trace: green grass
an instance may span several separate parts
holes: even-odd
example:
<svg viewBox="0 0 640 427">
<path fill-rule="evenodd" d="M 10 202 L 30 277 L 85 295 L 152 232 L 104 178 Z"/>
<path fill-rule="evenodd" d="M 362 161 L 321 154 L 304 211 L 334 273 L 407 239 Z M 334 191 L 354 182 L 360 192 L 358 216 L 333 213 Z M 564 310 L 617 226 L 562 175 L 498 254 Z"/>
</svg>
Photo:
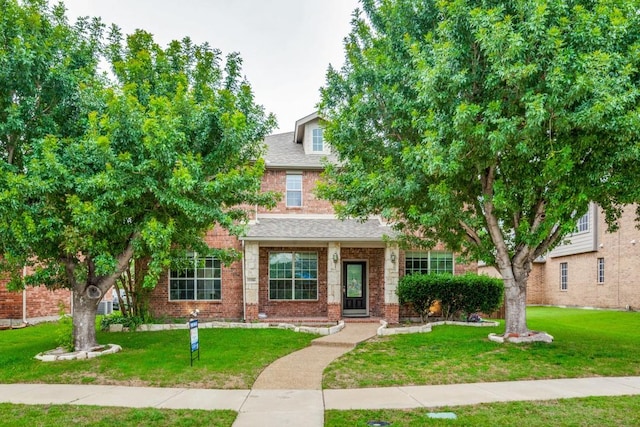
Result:
<svg viewBox="0 0 640 427">
<path fill-rule="evenodd" d="M 331 410 L 325 412 L 325 426 L 330 427 L 347 426 L 352 427 L 367 427 L 369 421 L 383 421 L 390 422 L 392 426 L 490 426 L 517 426 L 521 427 L 538 426 L 640 426 L 640 396 L 620 397 L 581 398 L 546 401 L 498 403 L 442 408 L 435 410 L 418 409 L 412 410 L 342 411 Z M 426 416 L 430 412 L 452 412 L 457 415 L 457 420 L 441 419 L 431 419 Z"/>
<path fill-rule="evenodd" d="M 175 410 L 146 408 L 142 409 L 132 408 L 106 407 L 63 405 L 21 405 L 0 403 L 0 424 L 15 427 L 35 427 L 83 426 L 110 427 L 115 426 L 119 427 L 153 425 L 154 427 L 171 426 L 195 427 L 199 426 L 228 427 L 232 425 L 237 415 L 235 411 Z"/>
<path fill-rule="evenodd" d="M 81 384 L 112 384 L 136 386 L 174 387 L 229 389 L 249 389 L 265 366 L 282 356 L 307 346 L 315 335 L 276 329 L 199 329 L 200 360 L 195 360 L 190 367 L 189 330 L 177 330 L 154 332 L 116 333 L 98 332 L 98 342 L 120 344 L 124 349 L 119 353 L 89 360 L 42 362 L 34 359 L 35 354 L 55 348 L 57 324 L 49 323 L 23 329 L 0 331 L 0 383 L 58 383 Z"/>
<path fill-rule="evenodd" d="M 533 307 L 528 310 L 528 321 L 530 329 L 546 331 L 556 338 L 552 344 L 539 343 L 523 345 L 493 343 L 486 338 L 490 332 L 502 333 L 505 327 L 487 328 L 476 328 L 456 326 L 436 326 L 431 333 L 389 336 L 370 340 L 331 364 L 325 371 L 323 384 L 324 388 L 352 388 L 409 385 L 443 384 L 575 377 L 640 375 L 640 312 L 599 311 L 542 307 Z"/>
</svg>

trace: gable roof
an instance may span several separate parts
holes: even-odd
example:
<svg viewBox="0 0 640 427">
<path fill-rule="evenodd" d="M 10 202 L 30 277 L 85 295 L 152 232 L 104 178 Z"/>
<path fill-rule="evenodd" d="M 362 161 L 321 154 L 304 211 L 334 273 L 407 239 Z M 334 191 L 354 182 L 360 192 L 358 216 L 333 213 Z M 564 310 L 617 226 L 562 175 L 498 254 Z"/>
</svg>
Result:
<svg viewBox="0 0 640 427">
<path fill-rule="evenodd" d="M 294 137 L 294 132 L 285 133 L 267 136 L 264 141 L 267 150 L 264 156 L 266 167 L 276 169 L 289 168 L 312 169 L 324 169 L 322 162 L 325 158 L 331 162 L 337 162 L 337 157 L 333 154 L 305 154 L 303 145 L 295 142 Z"/>
<path fill-rule="evenodd" d="M 296 121 L 295 126 L 294 135 L 294 139 L 296 143 L 300 144 L 303 142 L 304 138 L 305 126 L 306 124 L 319 118 L 318 111 L 310 114 Z"/>
</svg>

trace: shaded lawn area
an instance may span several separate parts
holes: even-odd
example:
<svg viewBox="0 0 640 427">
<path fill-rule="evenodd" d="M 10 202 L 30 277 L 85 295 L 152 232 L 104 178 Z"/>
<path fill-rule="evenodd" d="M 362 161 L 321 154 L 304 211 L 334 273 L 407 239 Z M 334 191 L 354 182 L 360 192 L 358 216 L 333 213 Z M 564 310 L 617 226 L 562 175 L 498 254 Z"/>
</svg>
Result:
<svg viewBox="0 0 640 427">
<path fill-rule="evenodd" d="M 131 408 L 61 405 L 21 405 L 0 403 L 0 417 L 2 425 L 9 425 L 13 427 L 30 427 L 37 426 L 42 427 L 49 426 L 53 427 L 66 426 L 116 426 L 120 427 L 152 425 L 157 427 L 164 426 L 176 426 L 193 427 L 197 426 L 230 427 L 233 423 L 237 415 L 235 411 L 176 410 L 147 408 Z"/>
<path fill-rule="evenodd" d="M 527 310 L 530 329 L 549 332 L 555 339 L 552 344 L 499 344 L 488 341 L 488 333 L 504 333 L 504 327 L 478 328 L 459 326 L 436 326 L 431 333 L 379 337 L 362 344 L 333 363 L 324 372 L 323 388 L 352 388 L 462 383 L 538 379 L 604 376 L 640 376 L 640 312 L 601 311 L 542 307 L 532 307 Z"/>
<path fill-rule="evenodd" d="M 367 427 L 369 421 L 385 421 L 394 426 L 486 426 L 490 427 L 501 426 L 623 426 L 640 426 L 640 396 L 618 396 L 614 397 L 595 397 L 544 401 L 497 403 L 467 406 L 440 408 L 432 410 L 422 409 L 407 410 L 345 411 L 325 411 L 325 427 L 358 426 Z M 430 412 L 453 412 L 458 419 L 431 419 L 426 415 Z"/>
<path fill-rule="evenodd" d="M 0 383 L 57 383 L 80 384 L 111 384 L 137 386 L 207 388 L 224 389 L 248 389 L 266 366 L 278 358 L 309 345 L 315 335 L 276 329 L 199 329 L 200 360 L 195 360 L 190 367 L 190 339 L 188 330 L 178 330 L 151 332 L 122 332 L 118 333 L 98 332 L 98 342 L 118 344 L 124 348 L 121 352 L 88 360 L 49 362 L 42 362 L 34 359 L 35 354 L 56 348 L 57 323 L 49 323 L 17 330 L 0 331 Z"/>
</svg>

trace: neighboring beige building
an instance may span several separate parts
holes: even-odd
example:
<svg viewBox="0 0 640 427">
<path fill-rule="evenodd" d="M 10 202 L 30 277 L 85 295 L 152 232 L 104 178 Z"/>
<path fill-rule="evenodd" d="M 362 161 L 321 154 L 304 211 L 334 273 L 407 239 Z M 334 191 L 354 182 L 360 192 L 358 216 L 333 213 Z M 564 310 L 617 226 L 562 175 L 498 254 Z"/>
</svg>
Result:
<svg viewBox="0 0 640 427">
<path fill-rule="evenodd" d="M 603 213 L 593 204 L 587 213 L 578 221 L 576 233 L 568 237 L 564 243 L 548 253 L 545 258 L 535 262 L 528 282 L 527 303 L 532 304 L 624 309 L 640 309 L 640 231 L 635 220 L 635 205 L 627 208 L 620 219 L 618 231 L 608 233 Z M 499 276 L 494 268 L 482 267 L 480 271 Z"/>
</svg>

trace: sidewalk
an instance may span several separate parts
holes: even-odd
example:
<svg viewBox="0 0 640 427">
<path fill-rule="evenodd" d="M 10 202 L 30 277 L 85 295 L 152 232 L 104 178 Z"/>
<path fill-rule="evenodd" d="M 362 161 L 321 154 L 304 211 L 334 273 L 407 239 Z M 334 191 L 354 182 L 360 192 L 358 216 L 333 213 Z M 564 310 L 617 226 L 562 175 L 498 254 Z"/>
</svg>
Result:
<svg viewBox="0 0 640 427">
<path fill-rule="evenodd" d="M 333 359 L 353 348 L 356 344 L 374 335 L 377 324 L 347 324 L 340 333 L 315 340 L 312 346 L 291 354 L 275 362 L 264 370 L 257 380 L 252 390 L 220 390 L 110 386 L 104 385 L 28 384 L 0 384 L 0 402 L 31 404 L 59 404 L 216 410 L 227 409 L 239 412 L 233 427 L 257 426 L 324 426 L 324 410 L 430 408 L 495 402 L 541 400 L 598 396 L 640 395 L 640 377 L 606 377 L 443 385 L 334 390 L 321 390 L 322 371 Z"/>
</svg>

